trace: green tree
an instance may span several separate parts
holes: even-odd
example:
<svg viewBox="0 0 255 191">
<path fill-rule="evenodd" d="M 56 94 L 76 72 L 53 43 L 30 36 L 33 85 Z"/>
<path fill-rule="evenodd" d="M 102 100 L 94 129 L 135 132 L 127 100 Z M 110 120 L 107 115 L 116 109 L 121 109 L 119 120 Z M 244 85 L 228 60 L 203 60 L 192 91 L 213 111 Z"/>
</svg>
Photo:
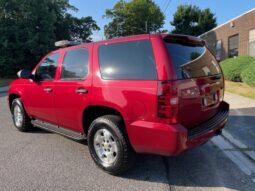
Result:
<svg viewBox="0 0 255 191">
<path fill-rule="evenodd" d="M 73 17 L 70 15 L 69 14 L 66 18 L 68 25 L 67 23 L 68 34 L 70 35 L 70 39 L 74 40 L 79 39 L 83 39 L 84 41 L 88 41 L 88 42 L 92 40 L 91 37 L 92 33 L 96 30 L 100 30 L 95 21 L 90 16 L 86 17 L 79 18 Z"/>
<path fill-rule="evenodd" d="M 125 36 L 138 34 L 149 33 L 154 33 L 163 27 L 164 21 L 164 15 L 161 11 L 158 5 L 157 5 L 151 0 L 133 0 L 126 2 L 123 0 L 119 0 L 112 9 L 107 9 L 104 16 L 112 21 L 104 27 L 105 33 L 106 38 L 111 38 L 121 36 Z"/>
<path fill-rule="evenodd" d="M 68 40 L 80 38 L 86 41 L 92 40 L 90 37 L 93 31 L 99 29 L 94 20 L 90 17 L 77 18 L 70 15 L 69 11 L 77 11 L 77 9 L 69 4 L 68 0 L 39 0 L 41 1 L 33 0 L 0 0 L 0 77 L 11 77 L 15 75 L 17 71 L 23 68 L 31 69 L 46 53 L 54 49 L 54 42 L 58 40 L 66 39 Z"/>
<path fill-rule="evenodd" d="M 175 14 L 174 13 L 173 21 L 169 23 L 173 26 L 174 26 L 174 30 L 171 32 L 174 33 L 192 35 L 198 36 L 217 26 L 215 14 L 211 13 L 210 9 L 206 9 L 202 10 L 198 7 L 193 5 L 181 5 L 177 7 L 177 10 Z"/>
</svg>

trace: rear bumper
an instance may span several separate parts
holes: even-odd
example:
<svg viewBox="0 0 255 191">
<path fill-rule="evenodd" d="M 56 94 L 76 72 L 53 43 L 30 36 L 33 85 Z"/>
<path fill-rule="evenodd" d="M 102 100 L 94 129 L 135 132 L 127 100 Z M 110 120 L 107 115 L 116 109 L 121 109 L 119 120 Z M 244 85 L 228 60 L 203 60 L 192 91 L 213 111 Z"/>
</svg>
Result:
<svg viewBox="0 0 255 191">
<path fill-rule="evenodd" d="M 141 153 L 159 154 L 161 155 L 170 156 L 177 155 L 186 150 L 204 143 L 214 136 L 223 128 L 227 121 L 229 112 L 229 106 L 226 102 L 222 102 L 219 110 L 217 114 L 209 120 L 190 130 L 179 124 L 173 125 L 158 123 L 149 122 L 143 121 L 137 121 L 128 126 L 128 133 L 130 141 L 132 145 L 136 152 Z"/>
</svg>

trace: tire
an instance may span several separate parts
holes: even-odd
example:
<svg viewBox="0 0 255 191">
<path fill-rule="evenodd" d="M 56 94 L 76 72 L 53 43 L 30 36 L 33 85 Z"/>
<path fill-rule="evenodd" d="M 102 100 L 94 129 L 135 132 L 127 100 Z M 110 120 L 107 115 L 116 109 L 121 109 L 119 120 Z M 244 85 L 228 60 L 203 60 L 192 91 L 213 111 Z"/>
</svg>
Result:
<svg viewBox="0 0 255 191">
<path fill-rule="evenodd" d="M 102 168 L 106 172 L 113 175 L 118 175 L 123 173 L 129 169 L 134 164 L 135 160 L 135 153 L 130 144 L 128 140 L 127 135 L 124 130 L 124 124 L 122 120 L 119 116 L 111 115 L 105 115 L 94 120 L 90 126 L 88 133 L 88 145 L 91 156 L 98 167 Z"/>
<path fill-rule="evenodd" d="M 26 112 L 24 108 L 20 98 L 15 98 L 17 99 L 14 99 L 11 106 L 11 110 L 13 122 L 15 126 L 19 131 L 24 132 L 29 131 L 32 127 L 31 121 Z"/>
</svg>

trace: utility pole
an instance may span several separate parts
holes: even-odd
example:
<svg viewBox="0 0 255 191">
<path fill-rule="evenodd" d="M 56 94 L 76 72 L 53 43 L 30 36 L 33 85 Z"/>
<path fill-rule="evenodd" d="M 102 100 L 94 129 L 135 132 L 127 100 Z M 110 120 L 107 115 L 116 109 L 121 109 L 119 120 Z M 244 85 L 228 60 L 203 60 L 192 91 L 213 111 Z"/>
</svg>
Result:
<svg viewBox="0 0 255 191">
<path fill-rule="evenodd" d="M 145 32 L 148 33 L 148 21 L 145 21 Z"/>
<path fill-rule="evenodd" d="M 117 24 L 117 37 L 121 36 L 119 34 L 119 24 Z"/>
</svg>

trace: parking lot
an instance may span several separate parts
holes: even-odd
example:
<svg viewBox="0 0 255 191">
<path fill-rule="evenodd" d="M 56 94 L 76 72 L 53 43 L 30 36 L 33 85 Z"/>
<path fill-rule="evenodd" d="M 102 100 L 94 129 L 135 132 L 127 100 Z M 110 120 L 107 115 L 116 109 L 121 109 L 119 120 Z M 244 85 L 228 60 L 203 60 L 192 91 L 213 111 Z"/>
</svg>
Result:
<svg viewBox="0 0 255 191">
<path fill-rule="evenodd" d="M 142 155 L 138 155 L 136 164 L 133 169 L 120 177 L 108 175 L 97 168 L 90 157 L 86 143 L 77 142 L 66 138 L 59 135 L 36 129 L 28 133 L 23 133 L 19 132 L 14 128 L 6 101 L 7 97 L 7 93 L 0 93 L 0 190 L 20 190 L 24 191 L 37 190 L 103 190 L 107 191 L 118 190 L 140 190 L 192 190 L 245 190 L 250 191 L 254 190 L 255 184 L 255 174 L 252 170 L 250 174 L 245 173 L 239 166 L 228 157 L 220 147 L 216 145 L 211 141 L 202 146 L 187 152 L 177 157 L 167 157 Z M 254 165 L 252 159 L 250 164 Z"/>
</svg>

